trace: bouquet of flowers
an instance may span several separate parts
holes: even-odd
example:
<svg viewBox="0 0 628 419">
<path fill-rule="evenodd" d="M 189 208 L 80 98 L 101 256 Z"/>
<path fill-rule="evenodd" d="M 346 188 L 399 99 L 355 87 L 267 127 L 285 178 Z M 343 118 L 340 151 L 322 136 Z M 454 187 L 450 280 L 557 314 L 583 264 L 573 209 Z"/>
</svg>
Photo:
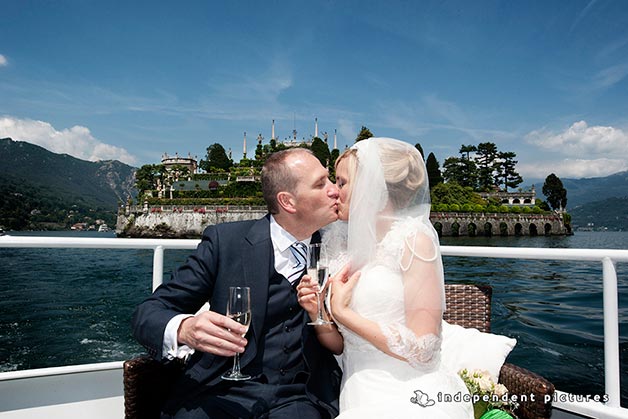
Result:
<svg viewBox="0 0 628 419">
<path fill-rule="evenodd" d="M 514 411 L 519 405 L 510 399 L 507 388 L 503 385 L 494 382 L 488 371 L 478 370 L 469 371 L 466 369 L 459 370 L 459 375 L 464 382 L 471 396 L 471 401 L 473 402 L 475 419 L 509 419 L 516 418 Z"/>
</svg>

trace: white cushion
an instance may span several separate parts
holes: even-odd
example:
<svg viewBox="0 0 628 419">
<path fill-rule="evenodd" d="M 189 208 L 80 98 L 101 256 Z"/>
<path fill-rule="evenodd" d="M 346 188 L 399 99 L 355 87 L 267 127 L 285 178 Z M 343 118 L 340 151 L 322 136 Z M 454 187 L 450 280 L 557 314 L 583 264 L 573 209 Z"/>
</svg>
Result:
<svg viewBox="0 0 628 419">
<path fill-rule="evenodd" d="M 456 373 L 465 368 L 471 371 L 477 369 L 488 371 L 496 383 L 498 381 L 500 370 L 506 358 L 516 344 L 516 339 L 501 335 L 481 332 L 474 328 L 465 328 L 442 321 L 441 363 L 449 370 Z"/>
</svg>

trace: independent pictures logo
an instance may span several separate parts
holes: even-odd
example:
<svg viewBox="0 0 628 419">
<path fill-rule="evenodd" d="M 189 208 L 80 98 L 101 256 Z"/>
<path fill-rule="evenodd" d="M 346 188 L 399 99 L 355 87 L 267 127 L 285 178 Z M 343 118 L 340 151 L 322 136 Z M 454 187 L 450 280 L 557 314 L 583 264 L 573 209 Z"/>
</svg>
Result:
<svg viewBox="0 0 628 419">
<path fill-rule="evenodd" d="M 473 395 L 466 393 L 458 392 L 454 394 L 449 394 L 438 392 L 434 400 L 426 393 L 421 390 L 414 390 L 414 395 L 410 399 L 411 403 L 424 407 L 434 406 L 436 402 L 441 403 L 456 403 L 465 402 L 476 403 L 480 401 L 489 402 L 512 402 L 516 403 L 529 402 L 536 402 L 537 395 L 533 393 L 527 394 L 508 394 L 501 397 Z M 608 402 L 609 398 L 608 394 L 597 394 L 577 395 L 561 393 L 555 393 L 552 395 L 543 395 L 542 399 L 544 403 L 553 402 L 600 402 L 604 403 Z"/>
<path fill-rule="evenodd" d="M 414 395 L 410 400 L 411 402 L 418 405 L 422 407 L 427 407 L 432 406 L 435 404 L 435 400 L 431 399 L 428 394 L 420 390 L 416 390 L 414 391 Z"/>
</svg>

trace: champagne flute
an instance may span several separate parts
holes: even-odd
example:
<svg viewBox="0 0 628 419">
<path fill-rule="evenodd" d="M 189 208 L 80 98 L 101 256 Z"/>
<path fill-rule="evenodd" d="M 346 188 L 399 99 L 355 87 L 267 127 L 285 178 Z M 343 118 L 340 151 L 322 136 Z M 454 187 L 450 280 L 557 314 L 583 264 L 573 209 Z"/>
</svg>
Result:
<svg viewBox="0 0 628 419">
<path fill-rule="evenodd" d="M 237 322 L 247 327 L 247 332 L 251 321 L 250 292 L 250 287 L 229 287 L 229 296 L 226 315 Z M 225 380 L 238 381 L 247 380 L 251 378 L 251 376 L 241 373 L 240 368 L 240 364 L 239 353 L 235 353 L 232 370 L 222 375 L 221 378 Z"/>
<path fill-rule="evenodd" d="M 317 319 L 307 324 L 310 325 L 326 325 L 333 323 L 323 318 L 323 303 L 321 300 L 321 293 L 325 286 L 328 279 L 328 258 L 325 245 L 321 243 L 311 243 L 308 250 L 307 267 L 307 274 L 311 277 L 317 280 L 318 286 L 316 294 L 318 310 Z"/>
</svg>

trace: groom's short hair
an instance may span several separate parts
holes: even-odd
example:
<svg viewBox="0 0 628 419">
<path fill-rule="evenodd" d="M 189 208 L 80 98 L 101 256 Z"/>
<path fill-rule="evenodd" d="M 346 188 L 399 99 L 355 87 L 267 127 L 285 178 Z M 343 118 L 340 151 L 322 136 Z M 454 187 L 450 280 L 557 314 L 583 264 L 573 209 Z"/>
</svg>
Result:
<svg viewBox="0 0 628 419">
<path fill-rule="evenodd" d="M 261 177 L 263 197 L 267 205 L 268 210 L 271 214 L 275 214 L 279 213 L 279 206 L 277 200 L 277 193 L 285 191 L 295 194 L 298 182 L 301 180 L 293 173 L 289 169 L 286 164 L 288 157 L 296 153 L 307 153 L 313 156 L 314 155 L 310 150 L 303 148 L 291 148 L 284 150 L 278 151 L 268 156 L 263 166 Z"/>
</svg>

